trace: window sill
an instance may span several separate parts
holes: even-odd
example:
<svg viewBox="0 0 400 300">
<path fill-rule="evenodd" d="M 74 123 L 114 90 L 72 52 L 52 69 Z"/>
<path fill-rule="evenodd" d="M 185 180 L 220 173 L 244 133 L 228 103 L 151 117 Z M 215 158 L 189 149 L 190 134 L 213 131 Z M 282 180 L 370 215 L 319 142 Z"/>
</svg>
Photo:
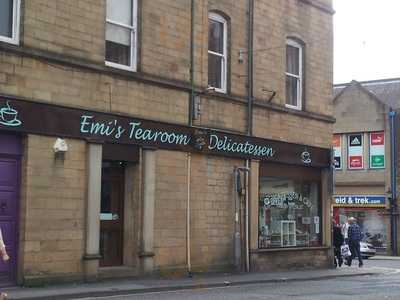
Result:
<svg viewBox="0 0 400 300">
<path fill-rule="evenodd" d="M 129 66 L 120 64 L 107 61 L 105 61 L 105 65 L 108 67 L 112 68 L 119 69 L 126 71 L 132 72 L 136 72 L 136 67 L 134 66 Z"/>
<path fill-rule="evenodd" d="M 5 43 L 17 46 L 19 46 L 19 40 L 15 38 L 7 38 L 9 37 L 0 36 L 0 41 L 1 43 Z"/>
<path fill-rule="evenodd" d="M 288 105 L 290 104 L 285 104 L 285 106 L 286 108 L 298 111 L 302 111 L 302 108 L 298 106 Z"/>
<path fill-rule="evenodd" d="M 319 246 L 315 247 L 299 247 L 283 248 L 279 248 L 263 249 L 259 249 L 251 250 L 250 252 L 251 254 L 260 253 L 279 252 L 301 251 L 308 251 L 323 250 L 327 250 L 331 248 L 332 247 L 326 246 Z"/>
</svg>

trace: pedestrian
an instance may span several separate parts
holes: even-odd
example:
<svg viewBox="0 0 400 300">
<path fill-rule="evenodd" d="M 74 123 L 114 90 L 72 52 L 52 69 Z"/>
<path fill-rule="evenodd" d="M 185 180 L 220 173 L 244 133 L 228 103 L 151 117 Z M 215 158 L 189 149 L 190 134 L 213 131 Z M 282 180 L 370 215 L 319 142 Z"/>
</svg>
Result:
<svg viewBox="0 0 400 300">
<path fill-rule="evenodd" d="M 333 238 L 334 258 L 334 264 L 336 268 L 338 266 L 341 267 L 343 263 L 343 258 L 341 254 L 341 247 L 344 243 L 344 239 L 340 225 L 339 226 L 333 218 L 332 222 L 333 226 Z"/>
<path fill-rule="evenodd" d="M 8 254 L 7 253 L 1 229 L 0 230 L 0 254 L 4 262 L 8 261 L 10 258 Z M 0 293 L 0 300 L 7 300 L 8 298 L 7 294 L 5 293 Z"/>
<path fill-rule="evenodd" d="M 350 225 L 349 222 L 349 220 L 348 220 L 343 224 L 342 229 L 342 234 L 344 238 L 345 243 L 348 244 L 348 229 Z"/>
<path fill-rule="evenodd" d="M 351 267 L 352 261 L 357 255 L 359 262 L 359 267 L 363 267 L 363 262 L 362 257 L 360 251 L 360 242 L 362 238 L 361 230 L 354 217 L 350 217 L 348 220 L 350 225 L 348 229 L 348 241 L 351 254 L 351 255 L 347 260 L 347 265 Z"/>
</svg>

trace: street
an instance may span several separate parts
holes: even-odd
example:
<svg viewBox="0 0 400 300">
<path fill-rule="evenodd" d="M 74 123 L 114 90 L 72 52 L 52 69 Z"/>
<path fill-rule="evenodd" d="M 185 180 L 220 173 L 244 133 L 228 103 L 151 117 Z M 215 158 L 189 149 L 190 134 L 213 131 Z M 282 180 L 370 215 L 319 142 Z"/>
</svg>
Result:
<svg viewBox="0 0 400 300">
<path fill-rule="evenodd" d="M 349 277 L 342 277 L 324 280 L 302 281 L 295 281 L 278 283 L 258 284 L 250 284 L 238 286 L 231 286 L 216 288 L 210 288 L 186 290 L 166 292 L 161 292 L 94 298 L 81 298 L 81 300 L 98 299 L 131 300 L 148 300 L 159 299 L 168 300 L 172 299 L 176 300 L 183 299 L 187 300 L 202 299 L 228 299 L 232 300 L 241 299 L 297 299 L 301 300 L 316 299 L 361 299 L 365 300 L 370 299 L 400 299 L 400 260 L 365 260 L 365 268 L 383 267 L 393 269 L 393 272 L 385 275 L 380 275 Z M 358 268 L 354 266 L 351 268 Z"/>
</svg>

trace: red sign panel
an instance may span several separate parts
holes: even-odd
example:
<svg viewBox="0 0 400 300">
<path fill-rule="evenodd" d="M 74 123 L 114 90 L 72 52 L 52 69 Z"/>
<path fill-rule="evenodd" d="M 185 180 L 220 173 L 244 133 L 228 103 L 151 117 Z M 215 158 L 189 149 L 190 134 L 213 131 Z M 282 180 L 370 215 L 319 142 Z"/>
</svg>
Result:
<svg viewBox="0 0 400 300">
<path fill-rule="evenodd" d="M 350 168 L 362 168 L 363 166 L 362 156 L 353 156 L 349 157 Z"/>
<path fill-rule="evenodd" d="M 379 132 L 375 133 L 371 133 L 371 145 L 384 145 L 384 133 L 382 132 Z"/>
</svg>

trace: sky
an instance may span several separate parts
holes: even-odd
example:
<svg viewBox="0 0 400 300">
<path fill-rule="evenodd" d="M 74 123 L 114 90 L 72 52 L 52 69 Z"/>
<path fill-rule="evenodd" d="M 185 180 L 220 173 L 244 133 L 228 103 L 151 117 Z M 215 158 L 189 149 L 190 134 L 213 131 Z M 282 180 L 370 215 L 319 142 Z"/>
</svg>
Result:
<svg viewBox="0 0 400 300">
<path fill-rule="evenodd" d="M 400 77 L 400 0 L 333 0 L 334 8 L 336 12 L 334 16 L 334 84 L 345 83 L 354 80 L 361 81 L 390 78 L 396 78 Z"/>
</svg>

